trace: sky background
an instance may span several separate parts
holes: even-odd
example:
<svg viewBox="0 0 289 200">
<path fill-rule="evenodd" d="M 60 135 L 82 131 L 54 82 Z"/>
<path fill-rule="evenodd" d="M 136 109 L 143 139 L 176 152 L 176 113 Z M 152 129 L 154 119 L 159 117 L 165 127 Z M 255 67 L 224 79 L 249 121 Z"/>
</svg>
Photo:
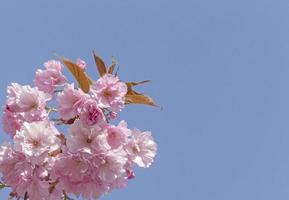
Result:
<svg viewBox="0 0 289 200">
<path fill-rule="evenodd" d="M 58 54 L 72 59 L 83 58 L 89 65 L 88 70 L 92 77 L 98 77 L 91 54 L 93 49 L 109 64 L 112 55 L 118 60 L 121 78 L 125 80 L 151 80 L 150 84 L 138 87 L 140 91 L 150 94 L 164 109 L 163 110 L 142 106 L 128 106 L 119 117 L 128 121 L 130 128 L 137 127 L 143 130 L 151 130 L 159 148 L 155 162 L 149 170 L 136 169 L 137 177 L 131 181 L 126 189 L 114 191 L 102 199 L 107 200 L 149 200 L 287 200 L 289 196 L 289 29 L 289 0 L 147 0 L 143 1 L 129 0 L 116 1 L 108 0 L 87 0 L 83 1 L 69 0 L 32 0 L 26 1 L 0 0 L 0 103 L 4 105 L 7 85 L 16 81 L 22 84 L 31 84 L 37 68 L 42 67 L 42 63 Z M 9 190 L 1 190 L 0 199 L 6 199 Z M 7 138 L 2 130 L 0 141 L 4 142 Z"/>
</svg>

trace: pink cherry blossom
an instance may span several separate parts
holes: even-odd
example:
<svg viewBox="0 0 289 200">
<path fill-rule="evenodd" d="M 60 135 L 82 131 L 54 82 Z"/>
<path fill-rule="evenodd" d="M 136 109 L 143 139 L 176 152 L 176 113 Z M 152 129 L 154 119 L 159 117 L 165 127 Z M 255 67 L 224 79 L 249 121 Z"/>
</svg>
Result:
<svg viewBox="0 0 289 200">
<path fill-rule="evenodd" d="M 30 116 L 38 115 L 45 110 L 46 104 L 47 101 L 51 100 L 51 95 L 48 94 L 38 90 L 37 88 L 31 88 L 30 86 L 26 85 L 22 86 L 16 83 L 12 83 L 11 86 L 8 87 L 7 92 L 8 93 L 7 98 L 7 105 L 10 111 L 15 112 L 27 112 L 25 113 L 32 115 Z"/>
<path fill-rule="evenodd" d="M 98 176 L 103 182 L 110 183 L 112 182 L 126 173 L 125 165 L 128 161 L 126 152 L 122 149 L 114 149 L 109 151 L 105 154 L 99 155 L 99 156 L 95 158 L 94 163 L 97 163 L 98 167 Z"/>
<path fill-rule="evenodd" d="M 49 182 L 40 180 L 38 177 L 32 176 L 27 183 L 25 189 L 25 191 L 27 191 L 29 198 L 29 200 L 46 200 L 49 195 Z"/>
<path fill-rule="evenodd" d="M 98 180 L 98 181 L 90 177 L 86 177 L 84 181 L 79 185 L 78 190 L 72 192 L 79 196 L 82 196 L 83 198 L 88 200 L 93 199 L 98 199 L 109 191 L 109 186 Z"/>
<path fill-rule="evenodd" d="M 79 191 L 79 188 L 85 179 L 87 179 L 91 178 L 92 170 L 90 163 L 90 161 L 84 157 L 83 157 L 81 153 L 75 153 L 75 154 L 67 152 L 67 153 L 62 154 L 56 162 L 53 171 L 53 176 L 59 178 L 60 183 L 64 188 L 67 192 L 75 192 Z"/>
<path fill-rule="evenodd" d="M 19 165 L 20 164 L 24 165 L 23 166 L 22 168 L 24 171 L 27 170 L 27 172 L 22 174 L 26 174 L 32 170 L 32 166 L 26 169 L 25 167 L 27 162 L 24 154 L 14 151 L 14 150 L 11 144 L 7 143 L 6 143 L 1 146 L 0 153 L 0 170 L 3 175 L 2 180 L 5 184 L 10 185 L 16 185 L 18 184 L 20 180 L 20 176 L 22 172 L 22 170 L 20 174 L 16 173 L 20 170 Z"/>
<path fill-rule="evenodd" d="M 98 102 L 100 107 L 104 108 L 108 108 L 110 110 L 114 112 L 119 112 L 124 106 L 125 100 L 125 96 L 127 92 L 127 87 L 125 83 L 120 81 L 119 78 L 111 74 L 106 74 L 103 76 L 95 82 L 93 84 L 91 88 L 91 90 L 95 98 Z"/>
<path fill-rule="evenodd" d="M 44 200 L 49 199 L 50 195 L 51 197 L 50 190 L 50 185 L 48 180 L 49 178 L 48 172 L 44 167 L 40 166 L 35 166 L 33 169 L 33 173 L 27 174 L 25 177 L 17 186 L 13 187 L 13 188 L 18 195 L 23 198 L 26 192 L 29 199 L 30 200 L 37 200 L 39 199 Z"/>
<path fill-rule="evenodd" d="M 14 137 L 15 146 L 15 150 L 24 153 L 28 158 L 31 163 L 36 164 L 41 164 L 45 159 L 48 155 L 48 153 L 57 150 L 60 146 L 60 140 L 57 138 L 58 132 L 56 128 L 46 122 L 35 122 L 29 123 L 25 122 L 21 128 Z"/>
<path fill-rule="evenodd" d="M 37 88 L 32 88 L 29 86 L 22 86 L 16 83 L 12 83 L 12 85 L 8 87 L 7 92 L 7 103 L 4 108 L 3 115 L 3 125 L 4 131 L 14 136 L 17 130 L 19 130 L 23 123 L 23 122 L 44 121 L 48 120 L 48 114 L 45 109 L 47 102 L 51 99 L 50 95 L 38 90 Z"/>
<path fill-rule="evenodd" d="M 7 106 L 6 106 L 3 112 L 3 128 L 5 132 L 10 134 L 13 137 L 16 133 L 17 130 L 20 130 L 21 127 L 23 122 L 21 115 L 17 113 L 11 112 Z"/>
<path fill-rule="evenodd" d="M 7 144 L 2 145 L 0 151 L 0 170 L 3 175 L 2 180 L 4 184 L 11 186 L 14 191 L 17 191 L 18 195 L 24 195 L 25 192 L 21 194 L 21 191 L 18 191 L 19 186 L 20 188 L 24 183 L 25 185 L 28 178 L 32 175 L 33 171 L 33 167 L 26 159 L 25 155 L 19 152 L 17 152 L 12 148 L 11 144 Z"/>
<path fill-rule="evenodd" d="M 59 104 L 59 112 L 62 119 L 67 120 L 71 119 L 79 115 L 82 107 L 85 101 L 88 97 L 88 96 L 79 89 L 74 89 L 74 85 L 72 84 L 70 85 L 66 85 L 63 92 L 59 94 L 57 99 Z"/>
<path fill-rule="evenodd" d="M 115 149 L 121 146 L 122 145 L 127 143 L 128 138 L 131 134 L 131 130 L 127 128 L 127 124 L 125 121 L 121 121 L 118 125 L 118 126 L 111 125 L 107 127 L 107 137 L 108 143 L 111 147 Z"/>
<path fill-rule="evenodd" d="M 61 85 L 65 84 L 67 80 L 66 79 L 64 75 L 62 73 L 63 66 L 59 61 L 53 60 L 51 60 L 45 63 L 44 64 L 44 65 L 46 69 L 44 70 L 38 69 L 36 72 L 35 84 L 39 89 L 40 90 L 45 92 L 51 94 L 55 91 L 56 87 Z"/>
<path fill-rule="evenodd" d="M 127 162 L 124 167 L 124 168 L 126 172 L 127 173 L 124 173 L 112 182 L 109 184 L 110 190 L 110 191 L 114 189 L 118 189 L 125 188 L 127 185 L 127 181 L 134 178 L 135 176 L 133 169 L 133 164 L 131 162 Z"/>
<path fill-rule="evenodd" d="M 79 58 L 78 58 L 76 63 L 81 69 L 85 70 L 87 65 L 85 61 Z"/>
<path fill-rule="evenodd" d="M 105 119 L 105 117 L 102 110 L 99 108 L 96 101 L 92 99 L 88 99 L 84 104 L 80 113 L 80 119 L 84 125 L 90 126 L 97 125 L 101 127 L 102 127 L 106 124 Z"/>
<path fill-rule="evenodd" d="M 142 132 L 135 128 L 132 132 L 132 138 L 128 145 L 127 146 L 127 150 L 129 154 L 131 160 L 136 164 L 141 167 L 148 168 L 152 163 L 156 154 L 157 148 L 157 146 L 152 137 L 150 132 Z"/>
<path fill-rule="evenodd" d="M 69 134 L 67 138 L 67 147 L 69 151 L 73 152 L 77 152 L 80 150 L 85 151 L 91 153 L 95 153 L 104 152 L 111 148 L 110 147 L 107 142 L 107 135 L 106 131 L 101 128 L 97 126 L 92 127 L 88 127 L 83 124 L 82 124 L 80 120 L 78 120 L 70 127 L 69 132 Z"/>
<path fill-rule="evenodd" d="M 17 194 L 23 197 L 27 191 L 28 198 L 30 199 L 28 200 L 38 200 L 38 199 L 42 200 L 46 200 L 49 196 L 49 188 L 50 186 L 48 181 L 47 180 L 48 176 L 48 172 L 46 171 L 44 167 L 37 166 L 33 169 L 33 173 L 26 177 L 25 181 L 21 182 L 20 184 L 16 186 L 15 190 Z"/>
</svg>

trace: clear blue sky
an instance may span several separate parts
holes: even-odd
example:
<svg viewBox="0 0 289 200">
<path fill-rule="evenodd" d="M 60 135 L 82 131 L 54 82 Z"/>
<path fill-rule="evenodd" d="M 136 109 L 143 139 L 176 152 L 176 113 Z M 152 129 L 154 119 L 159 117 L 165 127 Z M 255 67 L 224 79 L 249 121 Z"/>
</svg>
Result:
<svg viewBox="0 0 289 200">
<path fill-rule="evenodd" d="M 4 104 L 6 87 L 10 82 L 31 83 L 34 76 L 35 69 L 48 59 L 53 58 L 54 53 L 74 59 L 81 57 L 89 63 L 89 72 L 98 77 L 91 56 L 91 50 L 96 50 L 108 63 L 112 55 L 118 60 L 120 67 L 120 74 L 124 80 L 139 80 L 152 79 L 151 84 L 139 88 L 153 97 L 164 107 L 163 111 L 142 106 L 130 106 L 120 115 L 133 127 L 151 130 L 159 145 L 159 151 L 154 165 L 148 170 L 137 169 L 137 178 L 129 183 L 128 189 L 115 191 L 102 199 L 108 200 L 133 199 L 143 200 L 287 200 L 289 196 L 289 18 L 289 0 L 148 0 L 144 1 L 128 0 L 117 1 L 107 0 L 96 0 L 74 1 L 70 0 L 28 1 L 2 0 L 0 4 L 0 58 L 1 62 L 0 87 L 0 103 Z M 0 191 L 0 199 L 6 199 L 7 191 Z M 0 140 L 7 139 L 2 133 Z"/>
</svg>

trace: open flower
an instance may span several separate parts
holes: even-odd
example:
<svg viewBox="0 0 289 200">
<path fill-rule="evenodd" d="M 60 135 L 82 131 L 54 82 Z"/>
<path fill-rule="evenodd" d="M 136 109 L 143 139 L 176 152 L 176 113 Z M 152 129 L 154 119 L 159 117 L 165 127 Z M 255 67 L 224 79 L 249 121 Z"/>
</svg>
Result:
<svg viewBox="0 0 289 200">
<path fill-rule="evenodd" d="M 101 127 L 102 127 L 106 124 L 105 117 L 102 110 L 99 108 L 96 101 L 92 99 L 88 99 L 84 104 L 80 113 L 80 119 L 84 125 L 90 126 L 97 125 Z"/>
<path fill-rule="evenodd" d="M 8 86 L 7 93 L 8 93 L 7 98 L 7 106 L 11 112 L 24 112 L 31 115 L 31 116 L 38 115 L 45 110 L 46 102 L 50 100 L 51 100 L 51 95 L 48 94 L 41 91 L 36 88 L 31 88 L 30 86 L 26 85 L 23 86 L 16 83 L 12 83 L 11 86 Z"/>
<path fill-rule="evenodd" d="M 126 173 L 125 165 L 128 161 L 126 152 L 122 149 L 113 149 L 115 150 L 111 150 L 104 154 L 95 157 L 94 164 L 98 165 L 97 166 L 97 170 L 98 176 L 103 182 L 109 183 L 113 183 L 112 182 Z"/>
<path fill-rule="evenodd" d="M 62 73 L 63 66 L 59 61 L 55 60 L 52 60 L 45 62 L 44 65 L 46 69 L 44 70 L 38 69 L 36 72 L 35 84 L 39 89 L 40 90 L 50 94 L 53 94 L 57 86 L 60 86 L 66 83 L 66 81 L 67 81 L 65 77 Z"/>
<path fill-rule="evenodd" d="M 13 136 L 15 135 L 17 130 L 20 130 L 21 127 L 23 122 L 23 119 L 21 115 L 22 114 L 11 112 L 7 106 L 5 106 L 3 113 L 3 128 L 5 132 L 11 134 L 9 135 Z"/>
<path fill-rule="evenodd" d="M 150 132 L 142 132 L 138 129 L 134 129 L 132 132 L 132 138 L 130 142 L 128 143 L 127 148 L 130 158 L 134 163 L 141 167 L 148 168 L 152 163 L 156 154 L 157 148 L 157 146 L 152 137 Z"/>
<path fill-rule="evenodd" d="M 92 127 L 88 127 L 82 124 L 80 120 L 78 120 L 70 127 L 69 132 L 69 134 L 67 138 L 67 146 L 69 151 L 74 152 L 81 150 L 91 153 L 98 153 L 107 151 L 110 147 L 107 142 L 107 135 L 106 131 L 97 126 Z"/>
<path fill-rule="evenodd" d="M 107 139 L 110 146 L 115 149 L 121 146 L 126 144 L 128 140 L 128 138 L 131 134 L 131 130 L 127 128 L 127 124 L 125 121 L 121 121 L 117 126 L 111 125 L 107 127 Z"/>
<path fill-rule="evenodd" d="M 103 76 L 95 82 L 93 84 L 91 88 L 91 90 L 95 98 L 98 102 L 100 107 L 104 108 L 108 108 L 110 110 L 114 112 L 119 112 L 124 106 L 125 100 L 125 96 L 127 92 L 127 87 L 125 83 L 120 81 L 119 78 L 111 74 L 106 74 Z"/>
<path fill-rule="evenodd" d="M 59 133 L 56 128 L 46 122 L 35 122 L 29 123 L 25 122 L 21 128 L 14 137 L 15 149 L 23 153 L 27 156 L 29 161 L 34 164 L 41 164 L 45 159 L 48 155 L 48 153 L 57 150 L 60 146 L 60 141 L 57 136 Z"/>
<path fill-rule="evenodd" d="M 72 84 L 70 85 L 66 85 L 63 92 L 59 94 L 57 99 L 59 104 L 59 112 L 62 119 L 67 120 L 68 120 L 75 117 L 79 115 L 83 105 L 87 97 L 87 95 L 80 90 L 78 89 L 74 89 L 74 85 Z"/>
<path fill-rule="evenodd" d="M 59 184 L 65 191 L 69 193 L 73 193 L 78 196 L 82 196 L 85 199 L 97 199 L 101 196 L 109 191 L 109 185 L 102 181 L 97 175 L 97 168 L 93 164 L 93 156 L 82 151 L 78 151 L 77 153 L 73 153 L 67 152 L 61 155 L 58 160 L 57 160 L 53 170 L 53 177 L 59 178 Z"/>
</svg>

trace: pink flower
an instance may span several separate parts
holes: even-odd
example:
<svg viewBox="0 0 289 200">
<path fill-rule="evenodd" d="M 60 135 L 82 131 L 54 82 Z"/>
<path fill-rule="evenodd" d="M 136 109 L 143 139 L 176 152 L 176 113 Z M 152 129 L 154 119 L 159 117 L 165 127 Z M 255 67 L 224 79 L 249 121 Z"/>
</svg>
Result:
<svg viewBox="0 0 289 200">
<path fill-rule="evenodd" d="M 0 171 L 3 175 L 2 180 L 5 184 L 10 185 L 17 185 L 19 182 L 19 177 L 21 175 L 16 172 L 19 171 L 19 163 L 21 164 L 26 163 L 26 159 L 24 154 L 14 151 L 10 143 L 6 143 L 1 146 L 0 153 Z M 26 164 L 25 166 L 24 164 L 22 169 L 29 171 L 31 169 L 25 169 Z M 22 173 L 25 174 L 27 173 Z"/>
<path fill-rule="evenodd" d="M 83 105 L 85 101 L 88 96 L 80 90 L 78 89 L 74 89 L 73 83 L 72 85 L 66 85 L 63 92 L 58 95 L 59 111 L 60 115 L 62 119 L 67 120 L 71 119 L 79 115 Z"/>
<path fill-rule="evenodd" d="M 131 130 L 127 128 L 127 124 L 125 121 L 121 121 L 118 125 L 118 126 L 111 125 L 107 127 L 107 137 L 108 143 L 111 147 L 115 149 L 121 146 L 121 145 L 125 145 L 127 142 L 128 138 L 131 134 Z"/>
<path fill-rule="evenodd" d="M 28 162 L 25 155 L 23 153 L 15 151 L 10 144 L 5 144 L 1 146 L 0 153 L 0 171 L 3 175 L 2 179 L 3 183 L 11 187 L 13 192 L 16 192 L 18 196 L 24 198 L 26 192 L 27 192 L 30 200 L 47 199 L 52 195 L 56 196 L 56 193 L 49 194 L 49 187 L 50 187 L 48 179 L 49 179 L 49 172 L 42 166 L 35 165 L 35 166 Z"/>
<path fill-rule="evenodd" d="M 21 128 L 14 137 L 15 149 L 20 152 L 24 153 L 28 159 L 32 164 L 41 164 L 45 159 L 48 155 L 48 153 L 57 150 L 60 146 L 60 141 L 57 136 L 59 133 L 56 128 L 46 122 L 35 122 L 29 123 L 25 122 Z"/>
<path fill-rule="evenodd" d="M 109 186 L 100 181 L 97 181 L 90 177 L 87 177 L 79 186 L 77 191 L 74 191 L 75 194 L 79 196 L 81 196 L 85 199 L 98 199 L 103 195 L 107 193 L 109 189 Z"/>
<path fill-rule="evenodd" d="M 10 111 L 15 112 L 25 112 L 30 115 L 33 116 L 38 115 L 45 110 L 46 102 L 50 100 L 52 96 L 48 94 L 38 90 L 37 88 L 32 88 L 28 85 L 22 86 L 16 83 L 12 83 L 12 85 L 8 86 L 7 93 L 8 93 L 7 98 L 7 105 Z"/>
<path fill-rule="evenodd" d="M 34 168 L 34 173 L 29 176 L 18 184 L 15 189 L 15 190 L 20 197 L 24 198 L 26 191 L 29 197 L 29 200 L 44 200 L 48 199 L 49 195 L 49 189 L 50 185 L 48 181 L 47 181 L 37 173 L 38 168 Z"/>
<path fill-rule="evenodd" d="M 59 178 L 60 184 L 63 185 L 64 189 L 68 192 L 77 192 L 79 187 L 86 177 L 91 177 L 92 169 L 91 169 L 89 160 L 88 160 L 81 156 L 83 155 L 78 153 L 76 154 L 72 154 L 68 152 L 63 154 L 62 154 L 56 162 L 54 166 L 53 173 L 54 178 Z"/>
<path fill-rule="evenodd" d="M 103 108 L 107 108 L 112 111 L 114 112 L 118 112 L 124 107 L 125 101 L 125 96 L 127 92 L 127 87 L 125 83 L 120 81 L 119 78 L 111 74 L 105 74 L 105 75 L 92 84 L 91 90 L 93 94 L 98 102 L 100 107 Z"/>
<path fill-rule="evenodd" d="M 79 58 L 78 58 L 76 63 L 81 69 L 85 70 L 87 65 L 85 61 Z"/>
<path fill-rule="evenodd" d="M 29 198 L 29 200 L 45 200 L 48 198 L 49 194 L 49 182 L 41 180 L 37 177 L 34 176 L 30 178 L 25 185 L 27 187 L 21 188 L 22 192 L 24 188 L 24 191 L 27 191 Z"/>
<path fill-rule="evenodd" d="M 152 137 L 150 132 L 142 132 L 135 128 L 132 132 L 132 138 L 128 145 L 127 146 L 127 151 L 129 155 L 131 161 L 141 167 L 148 168 L 152 163 L 156 154 L 157 148 L 157 146 Z"/>
<path fill-rule="evenodd" d="M 69 193 L 73 193 L 78 196 L 82 196 L 85 199 L 97 199 L 104 194 L 108 192 L 109 186 L 100 180 L 96 175 L 97 169 L 93 166 L 91 158 L 93 158 L 92 154 L 87 154 L 86 152 L 80 151 L 76 153 L 72 153 L 68 152 L 61 155 L 56 163 L 54 167 L 53 173 L 53 177 L 59 178 L 59 184 L 65 191 Z"/>
<path fill-rule="evenodd" d="M 84 104 L 80 113 L 80 119 L 84 125 L 92 126 L 95 125 L 102 127 L 106 124 L 105 119 L 105 117 L 102 111 L 98 106 L 96 102 L 97 101 L 91 100 L 93 99 L 88 99 Z"/>
<path fill-rule="evenodd" d="M 3 113 L 3 128 L 5 132 L 11 134 L 12 138 L 15 135 L 17 130 L 20 130 L 20 126 L 21 127 L 23 122 L 22 119 L 21 115 L 10 111 L 8 107 L 6 106 Z"/>
<path fill-rule="evenodd" d="M 45 63 L 44 64 L 44 65 L 46 69 L 44 70 L 38 69 L 36 72 L 35 84 L 39 89 L 40 90 L 45 92 L 51 94 L 55 91 L 56 87 L 61 85 L 65 84 L 67 80 L 66 79 L 64 75 L 62 73 L 63 66 L 59 61 L 53 60 L 51 60 Z"/>
<path fill-rule="evenodd" d="M 96 166 L 98 166 L 97 169 L 98 176 L 103 182 L 110 183 L 112 182 L 126 173 L 125 165 L 128 161 L 126 152 L 122 149 L 115 149 L 109 151 L 105 154 L 100 155 L 96 157 L 94 161 L 93 161 Z"/>
<path fill-rule="evenodd" d="M 74 153 L 79 151 L 79 150 L 88 152 L 89 153 L 96 153 L 103 152 L 107 151 L 110 147 L 107 142 L 106 136 L 107 137 L 105 130 L 104 130 L 97 126 L 92 127 L 88 127 L 82 124 L 80 120 L 78 120 L 73 124 L 72 124 L 69 130 L 69 134 L 67 138 L 67 146 L 69 151 Z"/>
<path fill-rule="evenodd" d="M 50 196 L 49 187 L 51 186 L 47 180 L 48 176 L 48 172 L 42 167 L 36 166 L 33 170 L 33 174 L 29 174 L 22 182 L 15 187 L 15 192 L 17 192 L 17 194 L 23 198 L 23 196 L 24 198 L 26 191 L 29 197 L 29 200 L 40 200 L 38 199 L 45 200 Z"/>
<path fill-rule="evenodd" d="M 2 145 L 0 151 L 0 171 L 3 175 L 2 180 L 4 184 L 11 186 L 14 191 L 17 191 L 18 195 L 25 195 L 23 194 L 26 192 L 22 193 L 17 189 L 20 187 L 24 184 L 26 184 L 26 182 L 32 174 L 33 172 L 33 168 L 31 164 L 27 161 L 25 155 L 19 152 L 17 152 L 13 149 L 11 145 L 6 143 L 6 144 Z"/>
<path fill-rule="evenodd" d="M 8 106 L 6 106 L 3 112 L 3 127 L 4 131 L 12 136 L 16 135 L 16 131 L 19 131 L 21 127 L 24 122 L 46 121 L 48 121 L 48 113 L 44 110 L 40 110 L 33 113 L 34 114 L 22 112 L 22 113 L 15 112 L 11 112 Z"/>
<path fill-rule="evenodd" d="M 110 188 L 110 191 L 114 189 L 118 189 L 125 188 L 127 185 L 127 180 L 133 179 L 135 176 L 134 172 L 133 171 L 133 164 L 131 162 L 127 162 L 125 166 L 124 167 L 124 168 L 126 172 L 127 173 L 124 173 L 116 179 L 111 183 L 109 184 Z"/>
</svg>

